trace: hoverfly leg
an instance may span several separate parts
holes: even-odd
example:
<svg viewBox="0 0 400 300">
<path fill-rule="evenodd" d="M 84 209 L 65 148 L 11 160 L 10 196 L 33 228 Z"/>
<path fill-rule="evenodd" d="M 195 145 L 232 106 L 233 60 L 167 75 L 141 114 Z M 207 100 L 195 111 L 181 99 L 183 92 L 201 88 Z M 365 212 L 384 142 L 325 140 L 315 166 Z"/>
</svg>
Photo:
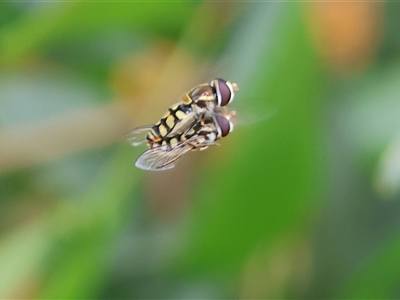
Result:
<svg viewBox="0 0 400 300">
<path fill-rule="evenodd" d="M 215 142 L 213 143 L 205 143 L 197 144 L 197 148 L 205 148 L 203 149 L 199 149 L 202 150 L 206 149 L 210 146 L 219 146 L 219 143 L 215 143 Z"/>
<path fill-rule="evenodd" d="M 170 160 L 164 164 L 159 166 L 157 166 L 157 169 L 165 168 L 167 166 L 174 163 L 183 156 L 186 152 L 183 152 L 183 153 Z"/>
<path fill-rule="evenodd" d="M 220 146 L 220 144 L 215 142 L 211 143 L 195 143 L 187 141 L 183 142 L 193 148 L 193 150 L 200 148 L 198 149 L 200 150 L 204 150 L 210 146 Z"/>
</svg>

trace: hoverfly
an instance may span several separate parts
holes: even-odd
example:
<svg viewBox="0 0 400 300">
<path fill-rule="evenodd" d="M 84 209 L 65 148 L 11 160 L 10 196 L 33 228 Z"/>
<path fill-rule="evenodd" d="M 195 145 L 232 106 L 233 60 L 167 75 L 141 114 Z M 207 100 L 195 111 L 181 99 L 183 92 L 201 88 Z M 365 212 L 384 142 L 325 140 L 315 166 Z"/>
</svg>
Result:
<svg viewBox="0 0 400 300">
<path fill-rule="evenodd" d="M 156 124 L 139 127 L 133 130 L 127 134 L 126 138 L 134 147 L 147 142 L 149 149 L 139 156 L 136 162 L 136 167 L 147 170 L 166 170 L 174 167 L 177 161 L 186 153 L 190 150 L 203 150 L 212 145 L 218 145 L 217 140 L 227 135 L 234 128 L 231 120 L 235 115 L 234 111 L 229 112 L 225 107 L 228 103 L 232 101 L 234 96 L 234 92 L 238 89 L 237 85 L 221 79 L 213 79 L 210 84 L 202 84 L 195 87 L 182 97 L 182 101 L 172 105 L 159 121 Z"/>
</svg>

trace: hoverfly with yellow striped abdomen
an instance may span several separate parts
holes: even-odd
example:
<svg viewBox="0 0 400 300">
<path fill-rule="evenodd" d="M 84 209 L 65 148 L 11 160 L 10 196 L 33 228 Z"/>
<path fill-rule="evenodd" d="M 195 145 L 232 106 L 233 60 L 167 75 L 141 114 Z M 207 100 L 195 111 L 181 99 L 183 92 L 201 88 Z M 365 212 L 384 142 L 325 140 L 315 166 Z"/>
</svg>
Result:
<svg viewBox="0 0 400 300">
<path fill-rule="evenodd" d="M 234 93 L 238 88 L 236 84 L 222 79 L 214 79 L 208 84 L 202 84 L 195 87 L 182 97 L 181 101 L 171 106 L 163 116 L 156 124 L 144 126 L 136 128 L 127 134 L 126 138 L 134 147 L 147 142 L 149 149 L 139 156 L 136 162 L 136 167 L 147 170 L 166 170 L 174 167 L 177 161 L 186 153 L 191 150 L 203 150 L 212 145 L 218 145 L 217 141 L 233 130 L 233 125 L 231 121 L 235 116 L 235 111 L 228 111 L 225 106 L 231 102 L 234 97 Z"/>
</svg>

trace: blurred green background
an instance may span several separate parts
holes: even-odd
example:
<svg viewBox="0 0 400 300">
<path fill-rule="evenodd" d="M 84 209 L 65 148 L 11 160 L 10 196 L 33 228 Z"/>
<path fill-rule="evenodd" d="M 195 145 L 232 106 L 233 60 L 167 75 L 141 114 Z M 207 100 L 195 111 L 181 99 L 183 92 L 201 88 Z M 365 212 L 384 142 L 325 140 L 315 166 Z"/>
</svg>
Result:
<svg viewBox="0 0 400 300">
<path fill-rule="evenodd" d="M 29 2 L 0 2 L 0 298 L 90 298 L 105 299 L 128 298 L 166 299 L 269 298 L 400 298 L 400 23 L 400 6 L 394 2 L 189 2 Z M 153 123 L 190 88 L 219 76 L 236 82 L 240 88 L 232 105 L 238 116 L 235 130 L 221 141 L 221 146 L 187 154 L 175 169 L 163 172 L 145 172 L 134 167 L 134 161 L 147 147 L 133 148 L 121 139 L 133 127 Z"/>
</svg>

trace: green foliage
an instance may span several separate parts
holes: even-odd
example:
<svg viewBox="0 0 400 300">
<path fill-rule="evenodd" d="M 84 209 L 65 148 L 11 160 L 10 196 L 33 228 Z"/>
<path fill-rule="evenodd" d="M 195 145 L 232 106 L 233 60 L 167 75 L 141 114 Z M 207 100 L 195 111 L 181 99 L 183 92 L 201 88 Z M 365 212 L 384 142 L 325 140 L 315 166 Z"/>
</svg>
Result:
<svg viewBox="0 0 400 300">
<path fill-rule="evenodd" d="M 38 6 L 1 29 L 0 33 L 2 49 L 2 63 L 17 59 L 22 59 L 38 51 L 42 51 L 57 44 L 62 44 L 70 42 L 78 38 L 86 38 L 114 28 L 145 31 L 145 34 L 162 35 L 168 37 L 177 37 L 185 27 L 190 19 L 191 12 L 195 6 L 188 2 L 181 2 L 171 5 L 164 3 L 148 2 L 139 4 L 122 2 L 118 3 L 104 2 L 95 4 L 82 2 L 83 3 L 58 3 Z M 164 22 L 153 22 L 161 18 Z"/>
<path fill-rule="evenodd" d="M 262 95 L 257 100 L 261 105 L 270 99 L 274 99 L 273 103 L 278 107 L 278 112 L 265 122 L 255 125 L 237 140 L 241 145 L 224 168 L 218 168 L 209 176 L 199 180 L 199 186 L 196 190 L 197 202 L 193 209 L 193 227 L 190 231 L 191 243 L 188 253 L 189 264 L 196 270 L 212 272 L 221 267 L 237 270 L 253 248 L 262 242 L 269 241 L 296 224 L 304 217 L 305 210 L 311 212 L 316 195 L 315 184 L 319 172 L 317 164 L 320 160 L 317 150 L 318 134 L 316 127 L 318 116 L 318 71 L 315 55 L 311 48 L 305 35 L 305 30 L 296 6 L 285 6 L 275 24 L 277 29 L 272 36 L 266 36 L 273 45 L 269 56 L 260 55 L 251 59 L 257 60 L 259 67 L 249 88 L 257 95 Z M 259 10 L 266 8 L 265 13 L 269 7 L 260 5 Z M 269 145 L 268 140 L 275 141 Z M 260 13 L 260 24 L 263 17 Z"/>
<path fill-rule="evenodd" d="M 321 47 L 312 36 L 309 7 L 301 3 L 173 2 L 90 2 L 0 3 L 0 201 L 0 298 L 190 298 L 399 298 L 399 202 L 400 180 L 398 131 L 399 127 L 399 72 L 396 61 L 398 19 L 392 17 L 396 8 L 392 6 L 383 52 L 377 54 L 375 64 L 353 76 L 333 74 L 319 53 Z M 221 147 L 212 147 L 203 153 L 189 153 L 174 171 L 153 173 L 135 169 L 134 161 L 144 148 L 135 149 L 119 140 L 127 126 L 117 124 L 126 112 L 138 127 L 138 120 L 152 120 L 154 111 L 164 110 L 158 103 L 174 103 L 173 99 L 163 102 L 172 89 L 181 94 L 182 81 L 203 76 L 205 70 L 213 76 L 234 80 L 241 87 L 236 96 L 238 119 L 249 111 L 250 120 L 238 124 L 229 136 L 221 140 Z M 131 100 L 133 112 L 127 109 L 115 118 L 110 107 L 120 109 Z"/>
<path fill-rule="evenodd" d="M 360 269 L 351 278 L 339 296 L 355 299 L 369 298 L 376 299 L 390 299 L 397 293 L 398 281 L 400 274 L 398 267 L 400 246 L 398 235 L 395 235 L 395 238 L 391 241 L 389 245 L 385 245 L 371 257 L 365 260 Z"/>
</svg>

